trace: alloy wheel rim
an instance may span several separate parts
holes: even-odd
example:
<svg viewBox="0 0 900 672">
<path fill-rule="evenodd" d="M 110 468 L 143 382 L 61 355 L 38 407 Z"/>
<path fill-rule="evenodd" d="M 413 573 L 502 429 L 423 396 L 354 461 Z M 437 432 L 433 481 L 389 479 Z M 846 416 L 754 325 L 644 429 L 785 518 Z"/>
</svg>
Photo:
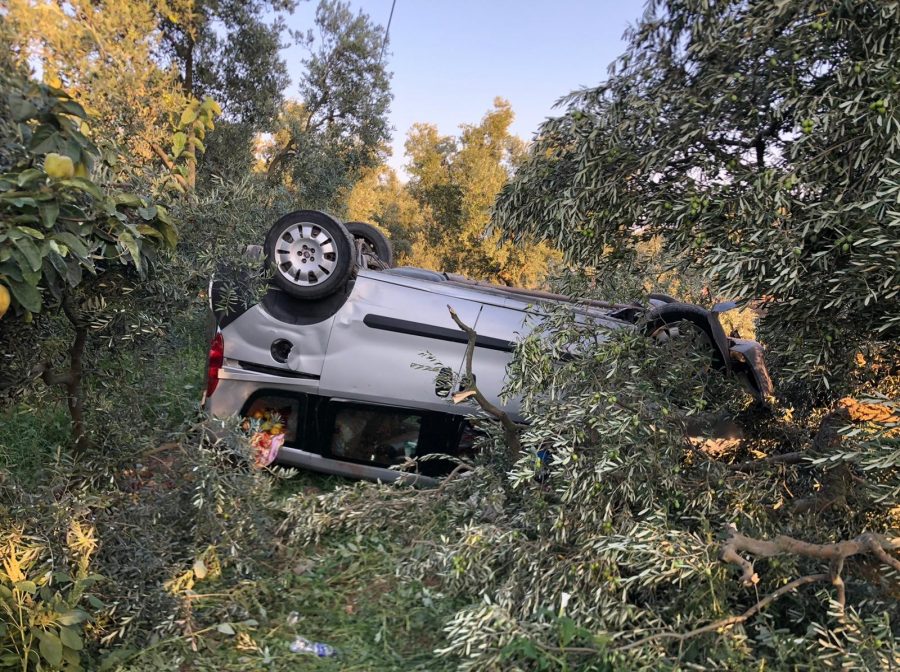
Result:
<svg viewBox="0 0 900 672">
<path fill-rule="evenodd" d="M 275 244 L 275 261 L 278 272 L 292 283 L 301 286 L 312 286 L 319 285 L 332 275 L 337 265 L 339 255 L 333 237 L 323 228 L 313 223 L 301 222 L 290 226 L 282 232 Z"/>
</svg>

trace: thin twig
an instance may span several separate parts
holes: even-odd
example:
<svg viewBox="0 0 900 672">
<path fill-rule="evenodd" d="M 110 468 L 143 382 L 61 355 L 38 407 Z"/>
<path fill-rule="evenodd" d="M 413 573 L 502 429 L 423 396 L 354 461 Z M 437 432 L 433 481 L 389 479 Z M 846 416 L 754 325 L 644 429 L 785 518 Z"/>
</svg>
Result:
<svg viewBox="0 0 900 672">
<path fill-rule="evenodd" d="M 797 588 L 811 583 L 829 581 L 831 575 L 824 573 L 804 576 L 794 580 L 769 594 L 740 615 L 732 616 L 684 633 L 668 632 L 658 633 L 617 648 L 616 651 L 624 651 L 636 648 L 657 639 L 674 639 L 680 641 L 684 641 L 702 634 L 724 630 L 745 622 L 757 613 L 784 595 L 791 592 Z"/>
<path fill-rule="evenodd" d="M 464 463 L 459 463 L 448 475 L 435 490 L 437 493 L 441 492 L 456 478 L 462 473 L 467 471 L 471 471 L 472 467 Z"/>
</svg>

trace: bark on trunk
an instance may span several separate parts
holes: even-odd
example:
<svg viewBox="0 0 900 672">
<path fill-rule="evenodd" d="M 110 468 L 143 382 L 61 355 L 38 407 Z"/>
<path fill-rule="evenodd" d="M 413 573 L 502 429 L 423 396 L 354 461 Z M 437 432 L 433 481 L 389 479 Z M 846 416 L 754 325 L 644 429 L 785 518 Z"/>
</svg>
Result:
<svg viewBox="0 0 900 672">
<path fill-rule="evenodd" d="M 87 436 L 84 418 L 84 404 L 82 384 L 83 374 L 83 359 L 88 337 L 88 325 L 83 321 L 68 296 L 63 299 L 63 311 L 73 327 L 75 334 L 70 351 L 69 371 L 63 382 L 66 392 L 66 401 L 71 420 L 72 434 L 75 441 L 75 448 L 77 452 L 82 452 L 91 444 Z"/>
</svg>

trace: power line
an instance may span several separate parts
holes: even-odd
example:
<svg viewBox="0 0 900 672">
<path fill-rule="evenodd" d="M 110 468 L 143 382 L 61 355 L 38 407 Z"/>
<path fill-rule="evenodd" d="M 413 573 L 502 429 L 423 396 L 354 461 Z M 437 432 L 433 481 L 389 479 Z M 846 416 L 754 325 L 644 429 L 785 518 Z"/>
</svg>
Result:
<svg viewBox="0 0 900 672">
<path fill-rule="evenodd" d="M 383 60 L 383 56 L 386 45 L 388 38 L 395 7 L 396 3 L 396 0 L 392 0 L 392 4 L 388 22 L 384 37 L 379 60 Z"/>
</svg>

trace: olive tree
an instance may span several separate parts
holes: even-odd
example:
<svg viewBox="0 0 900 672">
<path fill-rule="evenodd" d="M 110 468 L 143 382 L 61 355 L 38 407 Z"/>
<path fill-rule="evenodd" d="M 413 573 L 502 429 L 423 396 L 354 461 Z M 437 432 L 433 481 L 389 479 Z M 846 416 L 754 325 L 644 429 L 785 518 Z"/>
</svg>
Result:
<svg viewBox="0 0 900 672">
<path fill-rule="evenodd" d="M 305 70 L 298 83 L 301 104 L 284 104 L 274 132 L 274 146 L 267 151 L 267 175 L 272 182 L 286 180 L 307 206 L 336 209 L 340 207 L 340 201 L 367 169 L 372 169 L 382 162 L 390 135 L 390 127 L 387 117 L 391 100 L 390 77 L 382 56 L 387 37 L 384 29 L 361 11 L 354 13 L 349 4 L 340 0 L 321 0 L 317 8 L 315 22 L 318 37 L 314 38 L 311 30 L 303 40 L 311 52 L 303 62 Z"/>
<path fill-rule="evenodd" d="M 572 93 L 562 101 L 567 111 L 543 124 L 529 158 L 496 203 L 495 224 L 512 237 L 552 241 L 574 263 L 607 268 L 628 262 L 639 239 L 658 235 L 683 266 L 700 269 L 719 290 L 738 299 L 763 302 L 762 334 L 799 380 L 833 383 L 843 379 L 861 348 L 876 351 L 900 334 L 900 210 L 897 205 L 900 188 L 900 114 L 897 100 L 900 51 L 900 9 L 895 3 L 859 2 L 729 0 L 654 1 L 649 2 L 644 18 L 628 33 L 628 51 L 614 63 L 604 84 Z"/>
<path fill-rule="evenodd" d="M 813 408 L 756 404 L 683 338 L 659 344 L 630 331 L 608 329 L 565 306 L 546 307 L 543 323 L 518 345 L 505 391 L 522 397 L 523 428 L 486 424 L 483 459 L 460 470 L 433 491 L 411 494 L 365 486 L 290 503 L 291 532 L 318 544 L 327 535 L 388 529 L 405 542 L 397 575 L 433 582 L 461 607 L 445 626 L 446 644 L 438 652 L 468 669 L 674 670 L 693 669 L 890 669 L 897 662 L 900 472 L 896 361 L 886 361 L 882 391 Z M 895 108 L 900 6 L 884 3 L 672 0 L 651 4 L 605 84 L 567 97 L 567 112 L 543 125 L 529 155 L 495 205 L 493 225 L 512 239 L 550 241 L 584 274 L 571 273 L 566 283 L 594 299 L 602 288 L 629 296 L 660 256 L 644 253 L 649 243 L 661 244 L 689 286 L 700 273 L 713 291 L 761 301 L 763 339 L 795 367 L 794 380 L 848 383 L 845 374 L 864 347 L 886 348 L 898 326 L 897 146 L 900 128 Z"/>
</svg>

